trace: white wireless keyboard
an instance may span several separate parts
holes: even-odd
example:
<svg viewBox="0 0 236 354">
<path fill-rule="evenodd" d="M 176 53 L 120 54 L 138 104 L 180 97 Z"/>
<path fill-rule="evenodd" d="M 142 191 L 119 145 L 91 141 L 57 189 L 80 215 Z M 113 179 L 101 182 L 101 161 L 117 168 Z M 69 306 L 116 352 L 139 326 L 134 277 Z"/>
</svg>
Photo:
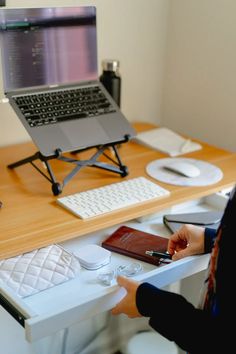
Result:
<svg viewBox="0 0 236 354">
<path fill-rule="evenodd" d="M 59 204 L 73 213 L 80 218 L 85 219 L 98 216 L 130 206 L 136 205 L 148 201 L 168 196 L 171 195 L 169 191 L 154 183 L 144 177 L 139 177 L 115 183 L 106 186 L 93 189 L 67 196 L 56 199 Z"/>
</svg>

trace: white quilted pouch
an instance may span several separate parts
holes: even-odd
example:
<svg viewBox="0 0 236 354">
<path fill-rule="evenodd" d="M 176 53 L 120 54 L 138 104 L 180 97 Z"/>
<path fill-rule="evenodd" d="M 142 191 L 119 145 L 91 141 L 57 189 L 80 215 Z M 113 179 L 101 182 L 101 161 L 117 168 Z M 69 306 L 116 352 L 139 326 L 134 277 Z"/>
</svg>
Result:
<svg viewBox="0 0 236 354">
<path fill-rule="evenodd" d="M 14 257 L 6 259 L 0 261 L 0 279 L 9 287 L 14 290 L 19 297 L 24 297 L 32 295 L 74 278 L 77 276 L 81 268 L 79 261 L 71 254 L 60 246 L 58 245 L 51 245 L 46 247 Z"/>
</svg>

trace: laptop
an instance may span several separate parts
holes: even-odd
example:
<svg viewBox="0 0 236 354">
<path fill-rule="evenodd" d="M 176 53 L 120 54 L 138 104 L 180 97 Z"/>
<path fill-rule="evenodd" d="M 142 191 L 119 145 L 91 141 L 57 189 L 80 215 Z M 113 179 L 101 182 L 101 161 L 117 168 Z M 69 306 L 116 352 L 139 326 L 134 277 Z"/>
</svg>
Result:
<svg viewBox="0 0 236 354">
<path fill-rule="evenodd" d="M 78 6 L 76 7 L 18 8 L 8 8 L 0 9 L 0 22 L 2 67 L 4 87 L 4 92 L 7 99 L 42 155 L 46 157 L 54 156 L 58 149 L 62 152 L 70 152 L 91 147 L 125 141 L 135 136 L 136 132 L 121 111 L 99 80 L 97 64 L 97 45 L 96 8 L 92 6 Z"/>
</svg>

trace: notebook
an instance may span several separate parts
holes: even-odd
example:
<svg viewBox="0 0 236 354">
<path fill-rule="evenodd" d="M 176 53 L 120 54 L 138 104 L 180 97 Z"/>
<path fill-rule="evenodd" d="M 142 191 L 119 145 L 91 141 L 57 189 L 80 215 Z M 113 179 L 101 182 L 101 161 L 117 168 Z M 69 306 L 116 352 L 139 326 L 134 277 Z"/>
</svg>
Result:
<svg viewBox="0 0 236 354">
<path fill-rule="evenodd" d="M 163 221 L 165 225 L 169 228 L 171 232 L 175 232 L 183 226 L 183 224 L 190 224 L 197 225 L 203 227 L 207 227 L 211 228 L 216 229 L 219 227 L 223 213 L 223 211 L 204 211 L 202 212 L 188 213 L 168 214 L 163 216 Z"/>
<path fill-rule="evenodd" d="M 172 157 L 173 157 L 196 151 L 203 147 L 198 143 L 194 142 L 189 139 L 187 139 L 175 132 L 165 127 L 159 127 L 161 128 L 156 128 L 146 131 L 137 134 L 136 141 L 149 147 L 159 151 L 167 154 Z"/>
<path fill-rule="evenodd" d="M 145 251 L 151 251 L 166 252 L 168 244 L 168 239 L 164 237 L 139 230 L 129 227 L 125 226 L 121 226 L 112 234 L 106 239 L 102 243 L 102 247 L 103 247 L 111 251 L 119 253 L 151 264 L 160 265 L 160 258 L 148 255 Z"/>
<path fill-rule="evenodd" d="M 75 7 L 18 8 L 6 8 L 0 9 L 0 21 L 2 64 L 4 91 L 6 97 L 35 144 L 43 156 L 54 156 L 57 149 L 63 152 L 73 151 L 100 145 L 126 141 L 136 135 L 134 130 L 117 105 L 99 80 L 97 65 L 97 45 L 96 8 L 92 6 L 79 6 Z"/>
</svg>

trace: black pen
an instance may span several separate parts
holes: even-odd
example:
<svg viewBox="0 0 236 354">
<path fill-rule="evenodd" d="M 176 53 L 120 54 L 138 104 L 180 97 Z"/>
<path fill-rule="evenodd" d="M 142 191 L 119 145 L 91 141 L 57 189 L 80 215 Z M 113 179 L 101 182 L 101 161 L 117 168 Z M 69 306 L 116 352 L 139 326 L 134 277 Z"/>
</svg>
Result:
<svg viewBox="0 0 236 354">
<path fill-rule="evenodd" d="M 151 250 L 147 250 L 145 253 L 148 255 L 152 256 L 157 257 L 168 259 L 171 259 L 172 256 L 169 253 L 165 252 L 160 252 Z"/>
</svg>

